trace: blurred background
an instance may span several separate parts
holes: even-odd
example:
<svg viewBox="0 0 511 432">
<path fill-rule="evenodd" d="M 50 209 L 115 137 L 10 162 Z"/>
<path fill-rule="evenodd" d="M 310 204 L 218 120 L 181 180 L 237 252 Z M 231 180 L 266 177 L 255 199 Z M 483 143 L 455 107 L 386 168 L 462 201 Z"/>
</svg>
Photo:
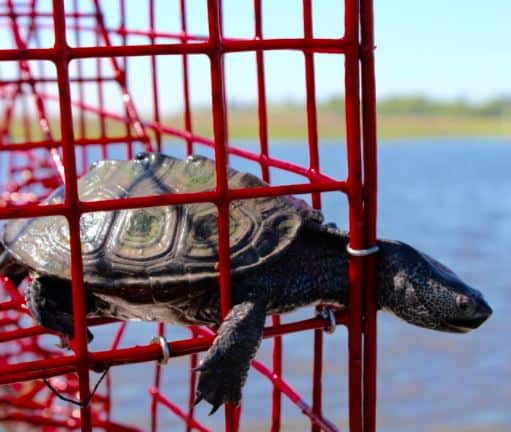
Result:
<svg viewBox="0 0 511 432">
<path fill-rule="evenodd" d="M 376 69 L 378 106 L 379 168 L 378 236 L 405 241 L 448 265 L 470 284 L 482 290 L 495 313 L 481 329 L 466 335 L 449 335 L 412 327 L 384 313 L 379 313 L 378 431 L 482 432 L 511 430 L 511 349 L 507 343 L 511 330 L 508 309 L 511 305 L 511 275 L 509 270 L 511 235 L 511 172 L 511 49 L 510 2 L 506 0 L 480 1 L 464 0 L 416 2 L 375 0 Z M 265 54 L 270 155 L 308 166 L 304 59 L 300 52 L 270 52 Z M 315 54 L 321 170 L 339 179 L 345 178 L 344 60 L 341 55 Z M 230 144 L 253 150 L 258 149 L 257 97 L 255 55 L 250 53 L 228 54 L 225 59 Z M 325 415 L 341 425 L 347 426 L 346 333 L 341 329 L 325 343 Z M 117 416 L 132 424 L 146 425 L 148 400 L 145 388 L 150 377 L 144 364 L 130 368 L 117 368 L 113 373 L 120 392 L 114 408 Z M 177 56 L 160 56 L 157 63 L 162 124 L 184 128 L 181 60 Z M 212 137 L 210 70 L 208 58 L 201 55 L 189 56 L 193 128 L 196 134 Z M 302 2 L 298 0 L 263 1 L 263 32 L 265 37 L 303 37 Z M 303 394 L 310 395 L 312 336 L 308 333 L 285 338 L 286 379 Z M 243 431 L 266 430 L 270 405 L 257 402 L 268 395 L 269 383 L 252 372 L 245 393 Z M 146 56 L 127 61 L 129 89 L 141 118 L 152 118 L 151 99 L 147 97 L 150 62 Z M 224 0 L 224 34 L 231 38 L 252 37 L 254 16 L 252 0 Z M 343 1 L 317 0 L 312 2 L 315 37 L 340 37 L 343 33 Z M 322 195 L 325 218 L 347 227 L 347 206 L 343 195 L 331 193 Z M 156 28 L 168 31 L 179 29 L 178 1 L 157 1 Z M 188 12 L 188 30 L 190 34 L 208 36 L 206 1 L 194 0 Z M 293 405 L 284 401 L 285 419 L 282 430 L 308 430 L 309 424 Z M 136 12 L 141 2 L 128 0 L 127 28 L 148 28 L 148 14 Z M 122 96 L 117 85 L 105 83 L 105 98 L 111 113 L 124 114 Z M 154 332 L 154 325 L 136 324 L 123 342 L 126 346 L 147 341 Z M 71 61 L 71 71 L 80 66 L 85 74 L 109 70 L 108 60 Z M 178 401 L 187 399 L 177 391 L 187 384 L 184 379 L 168 373 L 164 381 Z M 119 9 L 103 0 L 106 26 L 113 28 L 119 25 Z M 87 114 L 87 138 L 98 136 L 102 126 L 97 116 Z M 297 179 L 288 173 L 272 169 L 272 184 L 285 184 Z M 50 126 L 58 139 L 58 104 L 49 102 Z M 85 32 L 72 44 L 89 47 L 98 43 L 94 34 Z M 175 155 L 185 154 L 181 142 L 166 140 L 164 150 Z M 233 156 L 232 166 L 258 173 L 258 166 Z M 12 46 L 10 30 L 0 27 L 0 48 Z M 2 62 L 2 79 L 16 75 L 17 64 Z M 14 122 L 9 131 L 13 142 L 22 141 L 21 122 Z M 99 103 L 93 82 L 84 97 L 92 107 Z M 112 331 L 107 327 L 96 330 L 95 350 Z M 222 416 L 205 417 L 205 424 L 215 430 L 222 424 Z M 123 125 L 107 120 L 105 133 L 116 135 Z M 269 360 L 271 345 L 265 342 L 258 358 Z M 45 32 L 39 44 L 52 47 L 51 32 Z M 147 38 L 131 36 L 130 44 L 147 43 Z M 44 64 L 38 73 L 52 75 L 51 64 Z M 176 426 L 170 416 L 160 420 L 169 427 Z M 197 153 L 212 154 L 208 148 L 197 148 Z M 45 90 L 56 92 L 56 85 L 48 83 Z M 34 121 L 33 136 L 42 134 Z M 120 33 L 111 43 L 123 42 Z M 51 11 L 51 1 L 40 3 Z M 108 156 L 117 157 L 115 147 Z M 311 316 L 302 310 L 297 316 Z M 187 365 L 176 359 L 177 367 Z"/>
</svg>

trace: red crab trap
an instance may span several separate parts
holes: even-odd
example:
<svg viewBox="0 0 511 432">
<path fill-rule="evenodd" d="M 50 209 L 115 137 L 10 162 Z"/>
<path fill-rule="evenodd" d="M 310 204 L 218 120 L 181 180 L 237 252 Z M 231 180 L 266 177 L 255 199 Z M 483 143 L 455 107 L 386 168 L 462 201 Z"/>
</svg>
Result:
<svg viewBox="0 0 511 432">
<path fill-rule="evenodd" d="M 45 265 L 56 265 L 70 255 L 66 271 L 72 281 L 70 290 L 62 290 L 57 301 L 68 302 L 75 331 L 70 341 L 33 321 L 24 296 L 34 274 L 2 278 L 0 312 L 0 419 L 5 429 L 134 431 L 139 430 L 291 430 L 375 430 L 376 342 L 376 308 L 372 291 L 373 255 L 352 254 L 349 266 L 349 308 L 311 307 L 292 314 L 267 318 L 262 347 L 253 361 L 241 405 L 225 404 L 225 414 L 208 415 L 207 402 L 194 406 L 199 361 L 213 341 L 215 328 L 168 325 L 164 322 L 134 322 L 86 316 L 87 301 L 82 260 L 85 225 L 94 227 L 106 212 L 113 215 L 128 209 L 180 206 L 193 203 L 214 203 L 218 233 L 217 284 L 210 297 L 218 299 L 221 315 L 226 316 L 232 305 L 229 204 L 264 197 L 298 195 L 319 210 L 324 202 L 328 218 L 343 221 L 354 252 L 368 250 L 375 244 L 376 164 L 372 5 L 370 0 L 329 1 L 326 15 L 323 3 L 309 0 L 285 2 L 200 0 L 196 1 L 8 1 L 0 1 L 0 107 L 1 219 L 53 218 L 52 227 L 70 238 L 67 250 L 56 251 L 36 233 L 26 242 L 30 258 L 46 260 Z M 96 160 L 131 160 L 141 151 L 183 158 L 194 153 L 213 159 L 214 179 L 209 190 L 86 196 L 76 183 Z M 322 113 L 317 103 L 325 86 L 345 99 L 335 123 L 346 138 L 334 144 L 322 140 Z M 256 175 L 267 183 L 248 188 L 244 182 L 234 187 L 228 183 L 228 166 Z M 287 127 L 305 130 L 290 143 L 279 143 L 278 128 L 287 121 Z M 292 115 L 287 117 L 273 106 L 278 98 L 294 100 Z M 336 336 L 323 336 L 337 324 Z M 88 328 L 96 338 L 88 344 Z M 255 139 L 237 139 L 246 134 Z"/>
</svg>

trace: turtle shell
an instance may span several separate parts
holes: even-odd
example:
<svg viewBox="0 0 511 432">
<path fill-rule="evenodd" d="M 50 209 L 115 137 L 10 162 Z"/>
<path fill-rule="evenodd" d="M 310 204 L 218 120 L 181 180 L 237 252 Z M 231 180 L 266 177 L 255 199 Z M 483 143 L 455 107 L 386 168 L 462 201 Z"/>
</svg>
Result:
<svg viewBox="0 0 511 432">
<path fill-rule="evenodd" d="M 82 215 L 80 225 L 84 279 L 86 283 L 106 287 L 126 283 L 135 285 L 190 282 L 216 276 L 218 272 L 218 252 L 217 207 L 212 202 L 171 205 L 113 211 L 90 212 Z M 215 162 L 204 157 L 193 156 L 183 160 L 155 153 L 145 153 L 130 161 L 107 160 L 96 163 L 77 183 L 81 201 L 91 201 L 173 193 L 185 193 L 214 190 L 216 186 Z M 290 245 L 303 223 L 308 219 L 321 222 L 321 215 L 310 208 L 304 201 L 289 197 L 262 197 L 231 202 L 229 218 L 231 273 L 239 273 L 262 264 L 277 256 Z M 71 266 L 68 223 L 63 216 L 13 220 L 6 224 L 2 241 L 17 259 L 36 272 L 66 279 L 71 279 Z M 253 175 L 228 169 L 229 188 L 241 188 L 265 186 L 264 182 Z M 63 203 L 64 191 L 62 186 L 47 199 L 47 203 Z"/>
</svg>

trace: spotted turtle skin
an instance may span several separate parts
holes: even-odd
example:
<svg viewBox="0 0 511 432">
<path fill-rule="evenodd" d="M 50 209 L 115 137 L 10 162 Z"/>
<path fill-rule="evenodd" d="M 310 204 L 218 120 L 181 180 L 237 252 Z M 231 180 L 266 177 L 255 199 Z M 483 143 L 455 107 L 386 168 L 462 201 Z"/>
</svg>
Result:
<svg viewBox="0 0 511 432">
<path fill-rule="evenodd" d="M 261 342 L 265 317 L 269 314 L 288 312 L 302 306 L 326 302 L 348 307 L 349 273 L 348 235 L 331 224 L 323 224 L 323 216 L 303 201 L 290 196 L 243 199 L 231 202 L 229 209 L 229 235 L 232 308 L 222 320 L 219 306 L 217 206 L 207 202 L 85 213 L 80 219 L 80 234 L 83 265 L 84 298 L 88 316 L 160 321 L 170 323 L 207 325 L 217 330 L 217 335 L 198 368 L 197 403 L 203 399 L 212 404 L 212 413 L 226 402 L 239 404 L 250 364 Z M 377 306 L 412 324 L 430 329 L 462 333 L 479 326 L 493 313 L 481 293 L 466 284 L 450 269 L 405 243 L 389 240 L 378 240 L 376 275 Z M 18 285 L 29 273 L 32 278 L 25 291 L 26 303 L 34 319 L 44 327 L 61 334 L 64 341 L 74 336 L 71 290 L 71 266 L 68 223 L 62 215 L 8 221 L 4 227 L 0 244 L 0 272 Z M 215 161 L 197 155 L 183 160 L 155 153 L 144 153 L 129 161 L 106 160 L 97 163 L 77 182 L 81 201 L 92 201 L 152 195 L 214 191 L 216 187 Z M 255 176 L 228 168 L 229 188 L 257 188 L 267 184 Z M 64 202 L 64 188 L 60 187 L 47 199 L 48 204 Z"/>
</svg>

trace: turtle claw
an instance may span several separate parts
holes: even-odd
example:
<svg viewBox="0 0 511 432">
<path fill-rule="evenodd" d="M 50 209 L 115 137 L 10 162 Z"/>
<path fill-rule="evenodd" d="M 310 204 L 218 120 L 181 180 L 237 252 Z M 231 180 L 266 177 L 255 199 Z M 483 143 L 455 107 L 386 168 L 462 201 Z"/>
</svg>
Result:
<svg viewBox="0 0 511 432">
<path fill-rule="evenodd" d="M 195 373 L 204 371 L 206 368 L 204 364 L 205 363 L 202 363 L 200 364 L 196 367 L 192 369 L 193 370 L 191 371 Z"/>
<path fill-rule="evenodd" d="M 199 404 L 204 398 L 203 394 L 201 392 L 197 391 L 195 396 L 194 405 L 195 406 Z"/>
<path fill-rule="evenodd" d="M 214 405 L 213 406 L 208 415 L 210 416 L 214 414 L 222 404 L 223 403 L 218 403 Z"/>
<path fill-rule="evenodd" d="M 56 347 L 62 349 L 71 349 L 70 340 L 70 339 L 68 336 L 64 335 L 60 335 L 59 338 L 60 339 L 58 343 L 55 344 Z"/>
<path fill-rule="evenodd" d="M 63 349 L 71 350 L 72 349 L 71 340 L 73 336 L 72 332 L 71 335 L 65 334 L 63 334 L 59 335 L 59 342 L 54 345 L 57 347 Z M 87 343 L 91 343 L 94 338 L 93 334 L 87 329 Z"/>
<path fill-rule="evenodd" d="M 239 404 L 241 397 L 241 382 L 239 372 L 235 366 L 219 359 L 218 361 L 207 361 L 197 368 L 200 373 L 199 380 L 196 393 L 195 404 L 205 400 L 211 404 L 212 408 L 209 414 L 210 416 L 215 412 L 225 403 L 230 403 Z"/>
</svg>

